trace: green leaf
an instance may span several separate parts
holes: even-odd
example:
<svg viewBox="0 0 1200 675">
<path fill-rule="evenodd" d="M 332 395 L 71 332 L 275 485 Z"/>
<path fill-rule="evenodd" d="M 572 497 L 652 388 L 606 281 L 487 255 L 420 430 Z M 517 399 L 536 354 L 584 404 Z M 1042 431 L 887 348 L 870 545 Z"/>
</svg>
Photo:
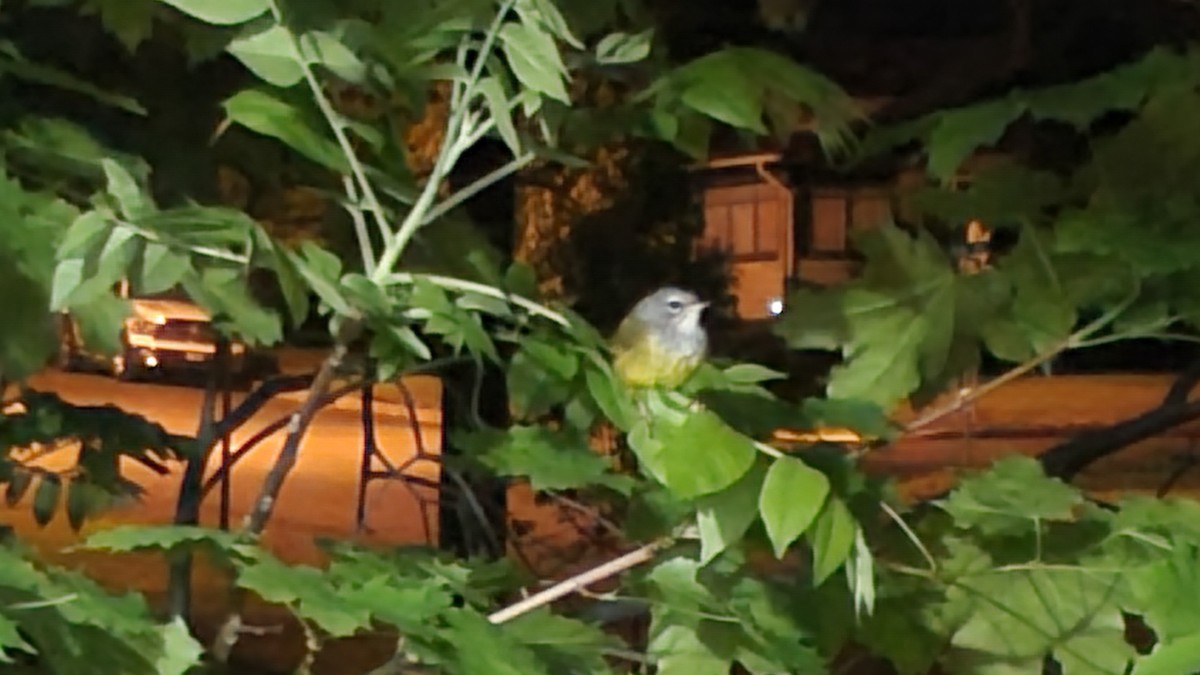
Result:
<svg viewBox="0 0 1200 675">
<path fill-rule="evenodd" d="M 534 26 L 515 23 L 505 23 L 499 33 L 502 49 L 517 79 L 528 88 L 565 103 L 570 102 L 565 82 L 566 71 L 553 36 Z"/>
<path fill-rule="evenodd" d="M 86 519 L 112 505 L 114 498 L 104 488 L 77 478 L 68 483 L 66 503 L 66 510 L 69 526 L 75 531 L 79 531 Z"/>
<path fill-rule="evenodd" d="M 1135 649 L 1125 640 L 1125 626 L 1120 614 L 1116 612 L 1105 612 L 1102 617 L 1096 618 L 1088 628 L 1073 635 L 1054 651 L 1055 658 L 1061 664 L 1064 675 L 1123 675 L 1128 672 L 1129 663 L 1136 655 Z"/>
<path fill-rule="evenodd" d="M 496 123 L 496 129 L 511 153 L 515 156 L 521 154 L 522 145 L 512 118 L 512 114 L 509 100 L 499 79 L 495 77 L 486 77 L 479 80 L 476 87 L 485 99 L 490 116 Z"/>
<path fill-rule="evenodd" d="M 722 491 L 700 497 L 697 501 L 697 522 L 701 543 L 701 564 L 707 564 L 722 552 L 740 540 L 758 516 L 758 503 L 766 473 L 765 467 L 760 463 L 756 463 L 738 481 Z"/>
<path fill-rule="evenodd" d="M 1140 614 L 1161 642 L 1171 642 L 1200 632 L 1200 606 L 1188 600 L 1200 591 L 1200 552 L 1194 544 L 1176 544 L 1173 550 L 1160 554 L 1161 559 L 1128 573 L 1126 578 L 1133 601 L 1131 609 Z"/>
<path fill-rule="evenodd" d="M 79 288 L 83 281 L 85 262 L 82 258 L 69 258 L 61 261 L 55 266 L 51 288 L 50 307 L 51 311 L 59 311 L 66 309 L 73 293 Z"/>
<path fill-rule="evenodd" d="M 864 400 L 888 407 L 917 389 L 921 381 L 918 362 L 923 342 L 930 328 L 925 317 L 907 308 L 895 304 L 886 296 L 864 293 L 853 298 L 856 305 L 851 311 L 858 313 L 854 341 L 848 348 L 847 361 L 831 370 L 827 392 L 831 398 Z"/>
<path fill-rule="evenodd" d="M 959 527 L 979 528 L 982 532 L 994 534 L 1028 532 L 1033 526 L 1030 520 L 1049 521 L 1072 521 L 1077 508 L 1083 503 L 1083 497 L 1077 489 L 1058 480 L 1046 476 L 1037 460 L 1026 456 L 1011 456 L 999 460 L 987 471 L 962 481 L 949 497 L 938 502 L 938 506 L 951 515 Z"/>
<path fill-rule="evenodd" d="M 277 24 L 270 24 L 259 31 L 244 34 L 234 39 L 229 45 L 227 50 L 257 76 L 272 85 L 285 88 L 295 85 L 304 79 L 303 66 L 299 60 L 295 42 L 296 38 L 287 27 Z"/>
<path fill-rule="evenodd" d="M 139 45 L 151 36 L 158 6 L 158 0 L 90 0 L 84 11 L 97 13 L 105 28 L 117 38 L 127 50 L 132 53 L 136 51 Z"/>
<path fill-rule="evenodd" d="M 446 638 L 453 645 L 472 645 L 471 649 L 458 649 L 454 650 L 455 672 L 464 675 L 549 675 L 549 671 L 538 661 L 530 649 L 520 644 L 512 637 L 498 627 L 489 623 L 485 617 L 466 609 L 454 609 L 446 612 L 445 616 L 449 629 Z"/>
<path fill-rule="evenodd" d="M 142 267 L 138 285 L 140 291 L 147 294 L 155 294 L 174 288 L 188 271 L 190 266 L 190 261 L 186 255 L 174 251 L 165 245 L 153 242 L 147 242 L 142 254 Z"/>
<path fill-rule="evenodd" d="M 135 221 L 156 210 L 155 205 L 131 174 L 118 162 L 106 158 L 100 161 L 106 177 L 108 193 L 117 201 L 121 215 L 130 220 Z"/>
<path fill-rule="evenodd" d="M 340 287 L 348 292 L 344 295 L 358 307 L 364 315 L 386 319 L 390 318 L 394 311 L 390 301 L 383 288 L 361 273 L 347 273 L 340 279 Z"/>
<path fill-rule="evenodd" d="M 700 637 L 693 628 L 682 625 L 671 625 L 658 632 L 653 638 L 648 648 L 648 652 L 655 660 L 657 675 L 728 675 L 732 664 L 732 658 L 716 654 Z"/>
<path fill-rule="evenodd" d="M 832 494 L 822 508 L 811 528 L 806 533 L 813 552 L 813 583 L 818 586 L 837 571 L 850 556 L 858 528 L 858 524 L 844 502 Z"/>
<path fill-rule="evenodd" d="M 1131 675 L 1176 675 L 1182 673 L 1191 673 L 1200 669 L 1200 634 L 1193 634 L 1175 641 L 1156 644 L 1150 654 L 1137 659 Z"/>
<path fill-rule="evenodd" d="M 559 7 L 554 0 L 519 0 L 515 5 L 515 9 L 525 24 L 536 24 L 544 27 L 552 34 L 577 49 L 583 49 L 584 45 L 574 33 Z"/>
<path fill-rule="evenodd" d="M 337 314 L 347 316 L 353 314 L 353 309 L 338 287 L 338 282 L 341 272 L 341 261 L 332 253 L 309 241 L 304 241 L 301 246 L 301 255 L 293 257 L 296 268 L 319 298 Z"/>
<path fill-rule="evenodd" d="M 772 329 L 774 333 L 784 338 L 792 349 L 816 349 L 833 351 L 841 348 L 844 342 L 850 339 L 850 329 L 843 301 L 844 296 L 841 290 L 819 292 L 801 288 L 788 295 L 784 311 Z"/>
<path fill-rule="evenodd" d="M 268 11 L 270 7 L 270 0 L 224 0 L 215 3 L 210 0 L 159 0 L 194 18 L 213 25 L 233 25 L 246 22 Z"/>
<path fill-rule="evenodd" d="M 723 375 L 726 380 L 735 384 L 755 384 L 766 381 L 783 379 L 787 379 L 787 374 L 753 363 L 739 363 L 724 369 Z"/>
<path fill-rule="evenodd" d="M 1010 124 L 1025 112 L 1025 106 L 1013 99 L 1006 98 L 938 114 L 939 121 L 929 137 L 929 172 L 942 182 L 947 182 L 968 156 L 979 147 L 997 142 Z"/>
<path fill-rule="evenodd" d="M 20 633 L 18 624 L 5 616 L 0 615 L 0 651 L 0 663 L 12 663 L 14 659 L 7 653 L 11 650 L 19 650 L 31 654 L 36 654 L 37 650 L 24 639 Z"/>
<path fill-rule="evenodd" d="M 720 52 L 699 59 L 684 67 L 683 72 L 687 83 L 680 96 L 683 104 L 707 116 L 735 127 L 743 128 L 758 133 L 767 133 L 762 120 L 762 106 L 761 89 L 754 80 L 748 77 L 732 55 Z"/>
<path fill-rule="evenodd" d="M 457 443 L 477 454 L 478 460 L 501 476 L 527 476 L 534 491 L 559 490 L 583 487 L 590 485 L 603 485 L 627 495 L 632 491 L 632 481 L 629 477 L 611 473 L 607 461 L 588 447 L 586 437 L 566 431 L 556 431 L 540 426 L 516 426 L 504 431 L 490 429 L 459 435 Z"/>
<path fill-rule="evenodd" d="M 316 163 L 342 173 L 349 172 L 348 162 L 336 142 L 324 135 L 324 128 L 315 123 L 304 111 L 262 90 L 251 89 L 239 92 L 224 102 L 224 110 L 231 120 L 257 133 L 277 139 Z"/>
<path fill-rule="evenodd" d="M 628 431 L 633 428 L 636 417 L 636 409 L 626 390 L 615 377 L 609 364 L 598 357 L 593 357 L 584 363 L 585 384 L 592 399 L 608 419 L 621 430 Z"/>
<path fill-rule="evenodd" d="M 638 62 L 644 60 L 650 53 L 654 32 L 652 28 L 636 33 L 615 32 L 607 35 L 598 42 L 595 48 L 595 56 L 598 63 L 605 64 L 622 64 Z"/>
<path fill-rule="evenodd" d="M 123 321 L 130 313 L 129 302 L 110 293 L 89 299 L 86 304 L 71 304 L 70 314 L 77 322 L 85 345 L 103 354 L 115 354 L 122 347 L 121 334 L 123 327 Z"/>
<path fill-rule="evenodd" d="M 347 589 L 344 585 L 339 585 L 339 592 L 344 602 L 349 606 L 360 606 L 371 613 L 377 620 L 387 622 L 405 631 L 417 632 L 436 619 L 441 612 L 450 607 L 454 600 L 450 592 L 441 585 L 424 578 L 417 580 L 396 575 L 396 571 L 392 565 L 387 573 L 361 581 L 364 575 L 360 572 L 350 575 L 355 587 Z"/>
<path fill-rule="evenodd" d="M 362 83 L 366 78 L 366 66 L 355 53 L 334 35 L 325 31 L 310 31 L 299 36 L 299 48 L 302 55 L 310 64 L 320 65 L 334 73 L 341 79 L 354 83 Z"/>
<path fill-rule="evenodd" d="M 591 672 L 599 673 L 608 672 L 603 656 L 610 650 L 619 646 L 619 641 L 599 628 L 577 620 L 553 614 L 548 610 L 542 609 L 525 614 L 503 626 L 504 633 L 518 642 L 532 649 L 542 661 L 558 668 L 555 672 L 586 668 Z"/>
<path fill-rule="evenodd" d="M 293 608 L 297 615 L 311 622 L 334 637 L 347 637 L 371 625 L 369 612 L 362 608 L 342 602 L 337 591 L 321 569 L 304 565 L 286 565 L 272 557 L 263 556 L 251 563 L 243 565 L 239 571 L 237 582 L 239 586 L 253 592 L 266 601 L 283 604 Z"/>
<path fill-rule="evenodd" d="M 51 473 L 47 473 L 42 476 L 35 494 L 32 508 L 35 521 L 41 526 L 46 526 L 54 516 L 59 502 L 62 489 L 62 483 L 58 475 Z"/>
<path fill-rule="evenodd" d="M 120 552 L 130 552 L 148 550 L 168 551 L 180 547 L 194 546 L 200 544 L 210 546 L 218 550 L 231 550 L 239 543 L 238 535 L 232 532 L 194 526 L 172 525 L 155 526 L 141 525 L 123 525 L 92 533 L 82 544 L 82 548 Z"/>
<path fill-rule="evenodd" d="M 188 627 L 181 617 L 176 618 L 160 626 L 159 630 L 162 643 L 162 652 L 155 661 L 155 674 L 160 675 L 184 675 L 200 664 L 205 652 L 204 647 L 193 638 Z"/>
<path fill-rule="evenodd" d="M 22 498 L 32 484 L 34 476 L 32 472 L 22 467 L 14 467 L 12 474 L 9 479 L 6 487 L 5 498 L 5 502 L 10 508 L 16 505 Z"/>
<path fill-rule="evenodd" d="M 1125 647 L 1119 668 L 1113 669 L 1114 654 L 1096 653 L 1094 644 L 1073 642 L 1076 636 L 1091 631 L 1115 631 L 1118 635 L 1123 625 L 1119 609 L 1113 604 L 1119 576 L 1112 573 L 1080 567 L 1075 569 L 1047 568 L 983 573 L 959 579 L 957 585 L 968 599 L 969 617 L 953 635 L 952 643 L 955 647 L 982 652 L 1010 660 L 1039 657 L 1053 650 L 1059 659 L 1087 666 L 1074 671 L 1090 673 L 1120 673 L 1133 653 L 1131 647 Z"/>
<path fill-rule="evenodd" d="M 522 417 L 536 417 L 549 411 L 553 406 L 563 403 L 573 392 L 572 384 L 580 366 L 579 354 L 562 341 L 532 336 L 523 341 L 520 348 L 511 360 L 507 373 L 509 400 L 515 414 Z"/>
<path fill-rule="evenodd" d="M 0 54 L 7 57 L 1 68 L 7 73 L 18 78 L 81 94 L 99 103 L 136 115 L 145 116 L 148 111 L 134 98 L 99 87 L 94 83 L 71 73 L 43 63 L 27 60 L 12 43 L 4 42 L 0 44 Z M 114 33 L 131 52 L 139 43 L 150 35 L 154 17 L 153 8 L 154 0 L 109 0 L 100 6 L 99 11 L 101 18 L 107 29 Z"/>
<path fill-rule="evenodd" d="M 753 464 L 756 452 L 751 440 L 730 428 L 718 417 L 708 410 L 666 411 L 660 408 L 653 420 L 638 420 L 629 436 L 629 444 L 646 470 L 678 497 L 688 499 L 715 492 L 731 485 L 746 473 Z"/>
<path fill-rule="evenodd" d="M 110 223 L 100 211 L 90 210 L 82 213 L 74 220 L 64 235 L 58 247 L 57 257 L 60 261 L 72 258 L 85 258 L 101 240 L 108 240 L 103 235 L 109 231 Z"/>
<path fill-rule="evenodd" d="M 229 268 L 211 267 L 204 270 L 198 275 L 191 271 L 183 277 L 182 284 L 188 295 L 209 312 L 218 326 L 234 331 L 250 345 L 272 345 L 282 340 L 282 323 L 277 313 L 258 304 L 251 295 L 247 280 L 243 278 L 239 270 Z"/>
<path fill-rule="evenodd" d="M 160 211 L 142 218 L 140 225 L 173 241 L 189 245 L 232 246 L 241 248 L 257 237 L 261 237 L 258 224 L 244 212 L 225 207 L 213 207 L 194 205 L 186 205 Z"/>
<path fill-rule="evenodd" d="M 777 558 L 782 558 L 792 542 L 808 529 L 822 509 L 830 490 L 830 484 L 825 475 L 793 457 L 785 456 L 775 460 L 767 473 L 759 499 L 759 510 Z"/>
</svg>

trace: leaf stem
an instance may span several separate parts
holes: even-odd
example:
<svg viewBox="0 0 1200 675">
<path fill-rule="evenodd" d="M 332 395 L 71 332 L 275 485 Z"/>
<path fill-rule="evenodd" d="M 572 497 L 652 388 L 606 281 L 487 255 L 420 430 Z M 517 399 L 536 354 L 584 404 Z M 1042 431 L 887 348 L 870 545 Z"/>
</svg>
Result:
<svg viewBox="0 0 1200 675">
<path fill-rule="evenodd" d="M 922 555 L 928 565 L 930 573 L 936 573 L 938 569 L 936 560 L 928 549 L 921 540 L 902 517 L 888 503 L 880 501 L 880 504 L 883 511 L 899 526 L 906 536 L 914 545 Z"/>
<path fill-rule="evenodd" d="M 511 302 L 535 315 L 545 318 L 565 328 L 569 328 L 571 324 L 565 316 L 539 303 L 486 284 L 440 275 L 412 273 L 391 273 L 382 278 L 384 284 L 412 284 L 419 280 L 424 280 L 446 289 L 463 292 L 471 292 Z"/>
<path fill-rule="evenodd" d="M 433 222 L 480 192 L 510 175 L 522 169 L 535 159 L 534 153 L 526 152 L 479 178 L 430 209 L 423 219 L 423 225 Z"/>
<path fill-rule="evenodd" d="M 392 233 L 386 213 L 373 188 L 346 132 L 346 127 L 341 117 L 325 94 L 313 70 L 301 50 L 297 37 L 289 29 L 288 33 L 288 44 L 293 58 L 301 69 L 314 99 L 334 134 L 339 146 L 346 158 L 351 171 L 385 241 L 391 240 Z M 279 26 L 284 27 L 283 14 L 278 0 L 269 0 L 272 16 Z M 357 203 L 353 196 L 348 195 Z"/>
<path fill-rule="evenodd" d="M 374 273 L 376 259 L 373 245 L 370 239 L 363 213 L 359 205 L 359 195 L 354 179 L 343 174 L 342 178 L 344 191 L 352 203 L 347 205 L 346 209 L 352 220 L 365 272 L 368 276 Z"/>
<path fill-rule="evenodd" d="M 972 389 L 956 399 L 921 416 L 904 426 L 902 435 L 906 435 L 931 424 L 950 414 L 954 413 L 1004 385 L 1017 379 L 1063 352 L 1073 348 L 1087 346 L 1092 335 L 1113 321 L 1135 301 L 1139 291 L 1135 289 L 1115 306 L 1050 348 L 978 387 Z"/>
<path fill-rule="evenodd" d="M 458 97 L 452 96 L 459 105 L 451 112 L 446 125 L 446 134 L 426 182 L 417 199 L 401 224 L 395 237 L 386 245 L 378 266 L 371 278 L 378 283 L 391 273 L 416 231 L 428 222 L 427 216 L 433 206 L 441 183 L 457 159 L 471 144 L 468 134 L 464 134 L 467 124 L 474 124 L 468 117 L 470 99 L 505 18 L 515 4 L 515 0 L 505 0 L 489 27 L 467 80 Z M 469 40 L 469 36 L 464 36 L 463 41 Z"/>
</svg>

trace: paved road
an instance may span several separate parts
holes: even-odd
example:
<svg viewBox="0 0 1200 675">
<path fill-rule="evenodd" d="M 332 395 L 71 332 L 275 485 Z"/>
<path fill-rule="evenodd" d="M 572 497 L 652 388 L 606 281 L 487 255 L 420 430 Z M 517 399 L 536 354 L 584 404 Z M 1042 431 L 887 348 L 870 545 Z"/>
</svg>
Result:
<svg viewBox="0 0 1200 675">
<path fill-rule="evenodd" d="M 367 489 L 365 531 L 356 535 L 355 520 L 362 442 L 358 394 L 351 394 L 316 416 L 265 535 L 266 542 L 288 561 L 319 561 L 313 538 L 326 537 L 352 538 L 384 544 L 418 543 L 426 539 L 418 498 L 397 481 L 375 480 Z M 103 376 L 49 371 L 31 379 L 33 388 L 54 392 L 72 403 L 92 405 L 111 403 L 155 421 L 174 433 L 195 434 L 203 392 L 196 388 L 155 383 L 122 383 Z M 121 468 L 146 491 L 141 500 L 119 508 L 86 526 L 83 534 L 121 522 L 166 523 L 172 518 L 182 466 L 172 462 L 165 477 L 130 461 Z M 231 474 L 231 524 L 240 525 L 283 443 L 283 431 L 273 434 L 237 463 Z M 414 430 L 403 406 L 395 404 L 395 391 L 380 391 L 376 426 L 379 446 L 395 466 L 415 456 Z M 76 540 L 63 514 L 43 529 L 32 522 L 28 497 L 14 508 L 0 507 L 0 519 L 11 524 L 49 554 Z M 418 417 L 424 442 L 432 452 L 440 447 L 440 389 L 435 378 L 420 378 L 410 382 L 419 406 Z M 127 563 L 86 556 L 79 559 L 104 580 L 154 593 L 162 587 L 161 572 L 131 575 Z M 273 401 L 232 436 L 235 449 L 256 432 L 297 408 L 299 394 Z M 220 490 L 210 492 L 202 504 L 202 522 L 208 526 L 219 523 Z M 72 464 L 76 450 L 70 447 L 38 460 L 42 465 L 60 467 Z M 437 482 L 437 464 L 422 461 L 412 466 L 410 473 Z M 430 533 L 436 537 L 436 507 L 428 512 Z M 206 472 L 210 476 L 222 460 L 216 452 Z M 428 501 L 431 491 L 415 488 Z"/>
</svg>

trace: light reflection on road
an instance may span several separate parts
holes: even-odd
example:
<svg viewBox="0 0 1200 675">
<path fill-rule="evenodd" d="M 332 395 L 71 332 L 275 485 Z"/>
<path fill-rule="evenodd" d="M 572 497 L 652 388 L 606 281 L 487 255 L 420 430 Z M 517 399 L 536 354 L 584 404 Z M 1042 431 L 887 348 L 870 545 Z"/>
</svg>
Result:
<svg viewBox="0 0 1200 675">
<path fill-rule="evenodd" d="M 437 513 L 432 490 L 413 484 L 411 490 L 394 480 L 373 480 L 367 489 L 364 532 L 355 533 L 355 519 L 362 448 L 359 395 L 354 392 L 317 414 L 301 447 L 297 463 L 284 486 L 263 540 L 287 561 L 317 563 L 320 559 L 314 538 L 340 538 L 387 545 L 422 543 L 428 534 L 436 538 Z M 71 403 L 86 405 L 112 404 L 144 416 L 176 434 L 195 435 L 203 391 L 197 388 L 155 383 L 123 383 L 102 376 L 48 371 L 31 379 L 32 388 L 53 392 Z M 183 464 L 172 461 L 164 477 L 137 463 L 128 461 L 122 463 L 122 472 L 146 491 L 140 500 L 121 506 L 84 526 L 84 534 L 119 523 L 169 523 L 173 515 Z M 238 528 L 281 447 L 286 433 L 279 430 L 234 465 L 231 475 L 230 524 Z M 406 410 L 384 386 L 376 389 L 376 432 L 379 447 L 393 465 L 400 465 L 415 455 L 414 433 Z M 70 529 L 62 509 L 45 529 L 37 527 L 29 510 L 33 489 L 15 508 L 0 504 L 0 518 L 49 557 L 61 557 L 58 551 L 80 539 Z M 165 575 L 161 565 L 131 565 L 130 560 L 90 555 L 66 555 L 82 563 L 103 582 L 156 595 L 164 587 Z M 441 448 L 440 385 L 433 377 L 407 379 L 419 407 L 417 416 L 426 449 L 433 452 Z M 273 400 L 231 437 L 233 449 L 270 422 L 295 410 L 303 393 Z M 37 464 L 53 470 L 73 466 L 77 447 L 66 447 L 42 457 Z M 201 509 L 201 524 L 215 526 L 219 523 L 220 489 L 214 489 L 206 496 Z M 423 461 L 413 464 L 408 473 L 436 485 L 440 475 L 435 462 Z M 206 475 L 211 475 L 222 460 L 218 449 L 208 464 Z M 423 524 L 418 496 L 431 506 L 426 513 L 428 528 Z M 245 394 L 236 393 L 233 402 L 234 407 Z"/>
</svg>

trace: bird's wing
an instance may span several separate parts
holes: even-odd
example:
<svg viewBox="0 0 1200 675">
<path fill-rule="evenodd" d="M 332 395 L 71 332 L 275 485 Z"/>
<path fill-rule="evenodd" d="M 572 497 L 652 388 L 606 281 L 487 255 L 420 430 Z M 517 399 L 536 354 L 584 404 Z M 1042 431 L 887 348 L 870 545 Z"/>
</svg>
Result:
<svg viewBox="0 0 1200 675">
<path fill-rule="evenodd" d="M 625 351 L 631 348 L 636 344 L 639 332 L 631 318 L 627 317 L 619 325 L 616 331 L 610 339 L 610 347 L 616 352 L 620 352 Z"/>
</svg>

